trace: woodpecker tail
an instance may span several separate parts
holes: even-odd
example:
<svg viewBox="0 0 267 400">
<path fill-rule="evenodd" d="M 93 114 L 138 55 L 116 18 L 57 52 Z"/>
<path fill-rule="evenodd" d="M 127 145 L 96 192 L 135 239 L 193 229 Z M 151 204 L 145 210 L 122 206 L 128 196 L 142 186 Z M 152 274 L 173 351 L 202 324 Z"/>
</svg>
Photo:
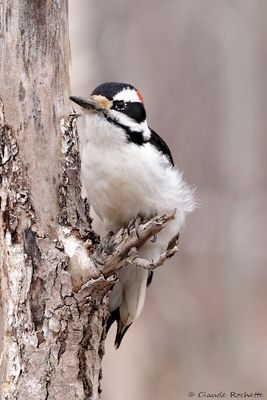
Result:
<svg viewBox="0 0 267 400">
<path fill-rule="evenodd" d="M 117 332 L 115 340 L 115 344 L 116 350 L 120 345 L 123 337 L 133 322 L 140 314 L 143 308 L 145 297 L 148 278 L 148 271 L 133 265 L 126 265 L 118 274 L 119 281 L 116 284 L 110 296 L 110 310 L 111 314 L 107 323 L 107 331 L 108 331 L 113 322 L 117 320 Z"/>
<path fill-rule="evenodd" d="M 115 341 L 114 345 L 116 349 L 118 349 L 125 334 L 131 325 L 133 323 L 131 323 L 127 326 L 123 326 L 121 322 L 121 320 L 119 320 L 117 326 L 117 332 L 116 334 Z"/>
<path fill-rule="evenodd" d="M 112 324 L 116 321 L 117 323 L 117 331 L 114 344 L 115 348 L 118 349 L 125 334 L 131 325 L 131 323 L 127 326 L 123 326 L 121 321 L 120 318 L 120 311 L 119 306 L 117 309 L 112 312 L 111 313 L 107 322 L 106 328 L 106 332 L 107 334 Z"/>
</svg>

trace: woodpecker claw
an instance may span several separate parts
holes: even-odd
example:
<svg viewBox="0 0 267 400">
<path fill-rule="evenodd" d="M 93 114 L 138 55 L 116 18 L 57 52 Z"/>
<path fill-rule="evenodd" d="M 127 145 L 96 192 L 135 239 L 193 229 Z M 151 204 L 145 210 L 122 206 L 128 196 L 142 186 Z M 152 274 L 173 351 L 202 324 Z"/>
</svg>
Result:
<svg viewBox="0 0 267 400">
<path fill-rule="evenodd" d="M 132 229 L 134 225 L 134 221 L 136 220 L 132 219 L 131 219 L 128 224 L 127 228 L 127 232 L 130 237 L 131 229 Z"/>
<path fill-rule="evenodd" d="M 93 256 L 94 261 L 98 264 L 100 265 L 104 265 L 102 259 L 104 256 L 103 252 L 104 253 L 110 255 L 112 255 L 115 247 L 114 243 L 111 240 L 114 234 L 111 230 L 101 241 L 100 243 L 97 247 L 95 252 Z"/>
<path fill-rule="evenodd" d="M 153 235 L 155 236 L 150 240 L 151 243 L 155 243 L 157 240 L 157 235 Z"/>
<path fill-rule="evenodd" d="M 137 217 L 133 219 L 131 219 L 127 227 L 127 232 L 130 237 L 131 230 L 134 229 L 137 237 L 139 238 L 139 227 L 143 220 L 143 217 L 141 215 L 137 215 Z"/>
<path fill-rule="evenodd" d="M 135 231 L 136 235 L 138 238 L 139 240 L 139 227 L 142 221 L 142 217 L 139 215 L 138 215 L 135 221 L 134 228 L 135 226 Z"/>
<path fill-rule="evenodd" d="M 104 265 L 104 263 L 101 259 L 97 254 L 93 254 L 93 255 L 92 257 L 94 262 L 102 266 Z"/>
<path fill-rule="evenodd" d="M 101 241 L 100 245 L 100 249 L 106 253 L 106 254 L 111 255 L 113 254 L 114 248 L 114 244 L 111 240 L 114 234 L 111 230 Z"/>
</svg>

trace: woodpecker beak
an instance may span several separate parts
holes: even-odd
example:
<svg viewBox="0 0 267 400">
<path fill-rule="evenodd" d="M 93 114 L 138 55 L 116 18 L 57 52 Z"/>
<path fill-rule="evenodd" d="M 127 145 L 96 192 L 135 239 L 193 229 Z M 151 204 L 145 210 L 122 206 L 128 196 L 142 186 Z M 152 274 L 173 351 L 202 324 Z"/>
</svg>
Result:
<svg viewBox="0 0 267 400">
<path fill-rule="evenodd" d="M 112 105 L 112 101 L 108 100 L 106 97 L 99 95 L 92 95 L 87 99 L 82 97 L 70 96 L 70 100 L 71 100 L 83 108 L 87 110 L 108 110 Z"/>
</svg>

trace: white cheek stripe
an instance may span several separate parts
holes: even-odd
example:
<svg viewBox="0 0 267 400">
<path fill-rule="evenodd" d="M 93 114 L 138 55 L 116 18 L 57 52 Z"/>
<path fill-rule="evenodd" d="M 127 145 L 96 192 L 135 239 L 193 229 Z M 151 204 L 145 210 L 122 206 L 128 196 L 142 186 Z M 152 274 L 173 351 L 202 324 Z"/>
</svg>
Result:
<svg viewBox="0 0 267 400">
<path fill-rule="evenodd" d="M 129 89 L 124 89 L 118 93 L 114 96 L 114 100 L 122 100 L 126 102 L 141 102 L 141 100 L 136 91 L 137 90 Z"/>
<path fill-rule="evenodd" d="M 125 125 L 130 128 L 130 130 L 138 132 L 142 132 L 143 134 L 144 139 L 149 140 L 151 133 L 146 120 L 140 123 L 138 123 L 133 120 L 126 115 L 123 114 L 115 110 L 110 110 L 109 112 L 111 116 L 117 120 L 117 121 L 123 125 Z"/>
<path fill-rule="evenodd" d="M 119 112 L 115 110 L 110 110 L 109 113 L 112 117 L 116 119 L 119 123 L 124 125 L 130 128 L 131 130 L 136 131 L 141 131 L 142 129 L 141 124 L 139 124 L 132 119 L 126 115 Z"/>
</svg>

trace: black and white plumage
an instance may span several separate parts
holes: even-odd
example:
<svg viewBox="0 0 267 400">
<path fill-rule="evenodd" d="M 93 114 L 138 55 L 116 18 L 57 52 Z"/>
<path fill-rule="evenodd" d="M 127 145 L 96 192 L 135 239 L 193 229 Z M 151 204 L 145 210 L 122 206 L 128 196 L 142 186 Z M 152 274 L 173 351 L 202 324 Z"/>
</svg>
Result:
<svg viewBox="0 0 267 400">
<path fill-rule="evenodd" d="M 184 223 L 186 214 L 194 209 L 193 191 L 186 183 L 181 174 L 175 166 L 168 145 L 147 125 L 146 114 L 141 93 L 131 85 L 123 83 L 110 82 L 102 84 L 96 88 L 88 99 L 77 97 L 70 98 L 84 109 L 86 119 L 85 142 L 81 156 L 82 178 L 90 203 L 103 222 L 107 231 L 117 232 L 120 228 L 128 225 L 129 221 L 138 216 L 146 218 L 158 214 L 176 209 L 176 219 L 169 224 L 157 236 L 156 243 L 148 242 L 138 251 L 141 257 L 148 260 L 156 260 L 167 248 L 170 241 L 179 234 L 181 227 Z M 139 316 L 144 304 L 147 284 L 153 275 L 148 275 L 148 271 L 129 264 L 120 270 L 119 279 L 110 295 L 110 311 L 111 315 L 109 325 L 116 320 L 118 325 L 115 343 L 117 348 L 120 344 L 123 336 L 134 320 Z"/>
</svg>

